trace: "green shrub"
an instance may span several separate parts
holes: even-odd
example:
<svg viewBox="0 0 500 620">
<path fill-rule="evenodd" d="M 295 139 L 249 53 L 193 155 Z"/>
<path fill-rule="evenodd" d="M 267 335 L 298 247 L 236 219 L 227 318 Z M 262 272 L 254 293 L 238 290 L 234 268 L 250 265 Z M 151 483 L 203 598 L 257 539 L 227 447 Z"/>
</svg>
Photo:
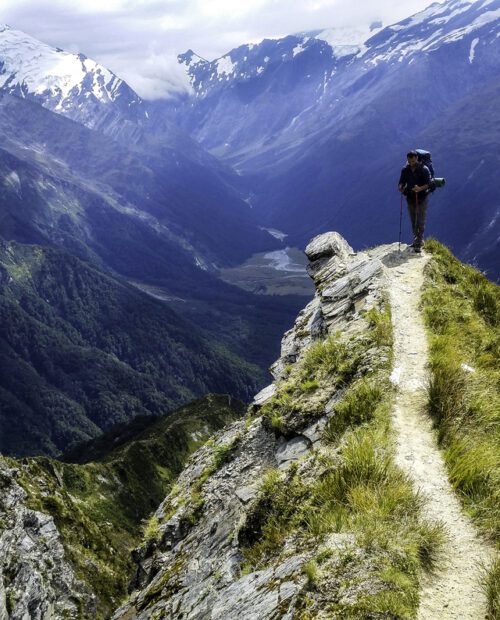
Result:
<svg viewBox="0 0 500 620">
<path fill-rule="evenodd" d="M 310 587 L 314 587 L 318 581 L 320 571 L 318 565 L 315 560 L 311 560 L 305 564 L 302 568 L 303 573 L 306 575 L 309 588 Z"/>
<path fill-rule="evenodd" d="M 393 347 L 393 333 L 390 307 L 388 303 L 385 303 L 383 310 L 373 307 L 365 315 L 371 329 L 371 337 L 376 345 L 380 346 Z"/>
<path fill-rule="evenodd" d="M 301 362 L 300 369 L 300 375 L 304 380 L 314 378 L 320 379 L 327 377 L 332 381 L 338 384 L 349 382 L 355 374 L 360 362 L 360 354 L 355 348 L 340 340 L 338 335 L 333 336 L 331 335 L 326 338 L 312 344 L 307 350 Z"/>
</svg>

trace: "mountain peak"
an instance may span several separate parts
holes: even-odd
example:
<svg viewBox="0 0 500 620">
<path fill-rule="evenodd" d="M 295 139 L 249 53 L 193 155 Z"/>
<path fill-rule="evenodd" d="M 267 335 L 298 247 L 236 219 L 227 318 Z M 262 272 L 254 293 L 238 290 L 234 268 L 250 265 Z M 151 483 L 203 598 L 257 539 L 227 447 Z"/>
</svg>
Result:
<svg viewBox="0 0 500 620">
<path fill-rule="evenodd" d="M 107 113 L 109 105 L 116 102 L 125 95 L 131 104 L 140 102 L 139 96 L 111 71 L 82 53 L 70 53 L 58 47 L 52 47 L 19 30 L 6 26 L 0 26 L 0 90 L 9 93 L 34 100 L 50 110 L 67 116 L 89 126 L 95 125 L 98 110 L 105 105 Z"/>
</svg>

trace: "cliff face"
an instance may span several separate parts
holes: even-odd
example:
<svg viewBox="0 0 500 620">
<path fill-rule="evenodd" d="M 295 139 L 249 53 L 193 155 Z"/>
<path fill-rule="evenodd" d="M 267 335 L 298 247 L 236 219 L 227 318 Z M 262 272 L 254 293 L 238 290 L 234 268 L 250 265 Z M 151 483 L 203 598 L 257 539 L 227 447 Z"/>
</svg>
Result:
<svg viewBox="0 0 500 620">
<path fill-rule="evenodd" d="M 318 290 L 313 300 L 300 313 L 293 328 L 283 337 L 281 356 L 272 367 L 274 382 L 255 397 L 249 418 L 236 422 L 196 453 L 157 512 L 158 535 L 136 552 L 138 568 L 130 600 L 115 613 L 113 620 L 165 618 L 235 620 L 310 617 L 305 614 L 310 606 L 325 610 L 348 600 L 359 607 L 367 596 L 385 596 L 393 586 L 383 585 L 379 576 L 392 554 L 375 544 L 370 547 L 359 542 L 367 533 L 368 524 L 353 523 L 350 512 L 324 513 L 324 505 L 334 505 L 329 489 L 336 488 L 341 502 L 355 489 L 371 489 L 373 471 L 385 470 L 377 484 L 387 491 L 398 477 L 390 462 L 386 416 L 391 358 L 390 314 L 384 300 L 384 263 L 394 262 L 397 246 L 383 246 L 357 255 L 337 233 L 328 233 L 315 238 L 305 250 L 310 260 L 309 272 Z M 418 525 L 417 507 L 404 535 L 411 538 Z M 411 585 L 392 588 L 409 601 Z M 402 545 L 400 554 L 410 561 L 411 551 Z M 411 488 L 404 487 L 408 497 L 413 497 Z"/>
<path fill-rule="evenodd" d="M 131 550 L 142 542 L 143 530 L 150 531 L 151 525 L 144 529 L 144 521 L 165 497 L 190 454 L 205 443 L 212 434 L 243 415 L 245 406 L 226 395 L 208 395 L 162 418 L 137 418 L 131 423 L 117 427 L 97 440 L 85 443 L 66 455 L 64 462 L 45 457 L 0 460 L 0 620 L 24 618 L 49 620 L 90 618 L 97 620 L 108 618 L 127 594 L 127 585 L 134 572 Z"/>
<path fill-rule="evenodd" d="M 65 558 L 65 554 L 59 533 L 52 517 L 30 509 L 26 505 L 27 494 L 16 481 L 19 471 L 10 465 L 0 457 L 0 620 L 64 618 L 92 617 L 95 613 L 95 596 L 76 578 L 74 569 Z"/>
</svg>

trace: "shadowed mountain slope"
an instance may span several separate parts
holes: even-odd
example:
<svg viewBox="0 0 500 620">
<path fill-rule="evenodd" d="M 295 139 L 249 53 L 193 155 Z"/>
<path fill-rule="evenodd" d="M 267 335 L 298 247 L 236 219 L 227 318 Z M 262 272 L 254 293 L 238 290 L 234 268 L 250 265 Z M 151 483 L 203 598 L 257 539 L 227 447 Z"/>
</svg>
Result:
<svg viewBox="0 0 500 620">
<path fill-rule="evenodd" d="M 166 306 L 124 282 L 103 274 L 60 250 L 2 242 L 0 249 L 1 289 L 0 294 L 1 314 L 0 349 L 1 363 L 0 386 L 1 416 L 0 451 L 5 454 L 55 454 L 67 448 L 69 444 L 99 435 L 102 431 L 138 415 L 161 415 L 198 396 L 210 391 L 228 392 L 244 400 L 249 398 L 262 378 L 258 368 L 237 357 Z"/>
</svg>

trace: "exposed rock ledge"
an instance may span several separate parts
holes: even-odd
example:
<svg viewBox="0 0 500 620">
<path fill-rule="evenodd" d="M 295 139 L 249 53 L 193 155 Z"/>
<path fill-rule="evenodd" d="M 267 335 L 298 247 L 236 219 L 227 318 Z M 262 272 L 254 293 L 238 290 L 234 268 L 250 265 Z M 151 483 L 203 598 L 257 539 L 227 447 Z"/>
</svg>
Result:
<svg viewBox="0 0 500 620">
<path fill-rule="evenodd" d="M 26 493 L 16 481 L 17 470 L 10 467 L 0 457 L 0 620 L 37 620 L 80 619 L 84 613 L 86 617 L 93 617 L 95 613 L 95 598 L 84 590 L 83 584 L 76 579 L 73 569 L 64 557 L 64 551 L 57 528 L 52 517 L 30 509 L 25 505 Z"/>
<path fill-rule="evenodd" d="M 250 620 L 292 619 L 295 601 L 307 583 L 302 568 L 308 557 L 307 551 L 295 555 L 292 544 L 288 557 L 279 565 L 245 574 L 241 572 L 242 556 L 238 540 L 238 532 L 257 494 L 265 472 L 270 468 L 284 469 L 321 444 L 321 432 L 338 395 L 333 389 L 323 407 L 323 413 L 306 427 L 300 428 L 292 438 L 277 437 L 263 422 L 262 417 L 239 421 L 217 436 L 213 444 L 205 446 L 194 455 L 179 479 L 175 489 L 156 512 L 160 527 L 159 539 L 136 551 L 138 570 L 130 600 L 115 613 L 114 620 L 148 619 L 195 620 L 233 620 L 238 617 Z M 287 366 L 296 362 L 314 339 L 339 331 L 343 334 L 362 333 L 368 326 L 360 313 L 378 303 L 384 293 L 384 264 L 397 250 L 397 243 L 356 254 L 338 233 L 328 233 L 314 238 L 305 250 L 311 262 L 308 269 L 316 285 L 316 296 L 300 313 L 293 328 L 284 335 L 280 357 L 271 369 L 275 382 L 254 398 L 254 413 L 275 395 L 276 387 L 287 375 Z M 214 469 L 214 454 L 231 451 L 231 458 Z M 331 537 L 331 545 L 343 545 L 341 534 Z"/>
</svg>

